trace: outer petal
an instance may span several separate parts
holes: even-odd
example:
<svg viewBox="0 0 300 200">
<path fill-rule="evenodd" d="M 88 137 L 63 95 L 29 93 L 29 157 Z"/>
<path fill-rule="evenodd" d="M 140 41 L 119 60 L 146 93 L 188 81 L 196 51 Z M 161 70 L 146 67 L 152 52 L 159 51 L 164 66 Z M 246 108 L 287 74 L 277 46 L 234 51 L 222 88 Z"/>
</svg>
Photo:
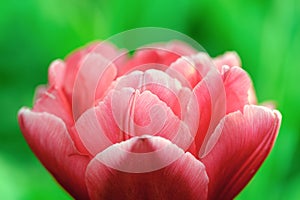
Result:
<svg viewBox="0 0 300 200">
<path fill-rule="evenodd" d="M 63 85 L 64 81 L 65 73 L 65 63 L 63 61 L 59 60 L 54 60 L 56 61 L 52 62 L 49 68 L 48 77 L 50 86 L 52 86 L 58 89 L 61 89 Z"/>
<path fill-rule="evenodd" d="M 72 141 L 62 120 L 52 114 L 44 113 L 39 113 L 33 112 L 25 108 L 20 110 L 18 117 L 20 126 L 24 136 L 33 151 L 42 163 L 53 175 L 56 179 L 71 195 L 77 199 L 87 199 L 87 192 L 84 180 L 84 175 L 89 159 L 88 157 L 79 155 Z"/>
<path fill-rule="evenodd" d="M 40 85 L 36 87 L 34 97 L 34 103 L 35 105 L 36 101 L 42 97 L 46 91 L 47 91 L 48 87 L 47 85 Z"/>
<path fill-rule="evenodd" d="M 248 91 L 250 90 L 251 86 L 251 81 L 248 75 L 244 70 L 239 67 L 233 67 L 229 69 L 223 74 L 223 80 L 226 93 L 226 114 L 232 112 L 239 110 L 242 111 L 244 106 L 249 103 L 248 102 Z"/>
<path fill-rule="evenodd" d="M 238 194 L 249 181 L 267 156 L 272 147 L 278 132 L 279 126 L 280 126 L 281 116 L 279 112 L 270 110 L 268 108 L 256 106 L 245 106 L 243 114 L 239 111 L 229 114 L 222 120 L 212 136 L 211 140 L 213 141 L 218 140 L 209 154 L 202 159 L 202 161 L 205 165 L 210 179 L 209 188 L 209 199 L 231 199 Z"/>
<path fill-rule="evenodd" d="M 76 81 L 77 75 L 83 61 L 87 54 L 92 53 L 101 56 L 117 65 L 122 65 L 126 62 L 125 61 L 127 58 L 123 55 L 123 51 L 119 51 L 115 46 L 107 42 L 96 42 L 89 45 L 85 48 L 80 49 L 69 55 L 66 59 L 66 64 L 64 84 L 64 89 L 69 102 L 72 102 L 72 97 L 74 85 L 75 81 Z M 96 71 L 97 73 L 97 68 Z"/>
<path fill-rule="evenodd" d="M 197 134 L 195 138 L 196 151 L 199 152 L 197 156 L 202 157 L 206 155 L 211 148 L 207 148 L 208 141 L 215 128 L 218 124 L 221 119 L 225 116 L 226 108 L 226 100 L 225 91 L 222 79 L 220 74 L 215 70 L 211 70 L 202 80 L 194 89 L 195 95 L 197 96 L 199 108 L 200 116 L 199 126 Z"/>
<path fill-rule="evenodd" d="M 64 93 L 59 89 L 55 89 L 53 85 L 51 88 L 47 89 L 38 87 L 37 90 L 36 94 L 37 98 L 34 105 L 33 110 L 35 112 L 40 112 L 40 113 L 44 112 L 55 115 L 57 117 L 63 120 L 66 126 L 67 130 L 73 141 L 77 149 L 82 153 L 87 153 L 86 149 L 85 148 L 80 140 L 76 131 L 72 128 L 74 124 L 74 122 L 70 105 L 66 98 Z"/>
<path fill-rule="evenodd" d="M 241 67 L 241 60 L 237 53 L 235 52 L 226 52 L 226 53 L 213 59 L 213 61 L 216 66 L 219 70 L 221 73 L 222 66 L 225 65 L 229 66 L 230 67 L 237 66 Z"/>
<path fill-rule="evenodd" d="M 86 176 L 86 182 L 89 194 L 91 199 L 143 199 L 194 199 L 207 199 L 207 190 L 208 178 L 205 171 L 204 165 L 193 157 L 190 153 L 185 153 L 175 145 L 171 143 L 167 140 L 160 137 L 155 137 L 143 136 L 130 139 L 122 143 L 113 145 L 106 150 L 100 153 L 92 160 L 87 169 Z"/>
<path fill-rule="evenodd" d="M 79 68 L 81 63 L 81 61 L 88 52 L 86 49 L 80 49 L 71 54 L 67 57 L 65 62 L 66 64 L 65 74 L 64 89 L 65 92 L 68 100 L 71 105 L 72 100 L 72 96 L 75 79 Z"/>
<path fill-rule="evenodd" d="M 74 85 L 72 96 L 72 109 L 74 114 L 74 118 L 77 119 L 84 111 L 93 106 L 96 99 L 101 98 L 116 76 L 116 68 L 114 64 L 109 60 L 99 54 L 93 53 L 89 53 L 84 59 L 78 71 Z"/>
<path fill-rule="evenodd" d="M 236 52 L 226 52 L 226 53 L 213 59 L 214 64 L 215 64 L 219 71 L 219 72 L 223 74 L 232 67 L 236 66 L 241 67 L 241 60 L 239 56 Z M 248 91 L 248 100 L 250 104 L 257 104 L 257 100 L 254 88 L 252 84 L 250 84 L 250 87 Z"/>
<path fill-rule="evenodd" d="M 99 106 L 91 108 L 84 112 L 76 122 L 75 127 L 80 138 L 83 144 L 91 155 L 93 156 L 102 151 L 114 143 L 118 141 L 120 133 L 120 131 L 113 120 L 112 113 L 110 107 L 105 103 L 101 103 Z"/>
<path fill-rule="evenodd" d="M 49 88 L 40 90 L 40 88 L 37 89 L 38 97 L 35 102 L 33 109 L 33 111 L 38 112 L 46 112 L 54 115 L 63 120 L 67 125 L 67 126 L 71 126 L 73 124 L 73 120 L 71 108 L 69 103 L 66 98 L 64 94 L 61 90 L 58 90 L 53 87 Z"/>
</svg>

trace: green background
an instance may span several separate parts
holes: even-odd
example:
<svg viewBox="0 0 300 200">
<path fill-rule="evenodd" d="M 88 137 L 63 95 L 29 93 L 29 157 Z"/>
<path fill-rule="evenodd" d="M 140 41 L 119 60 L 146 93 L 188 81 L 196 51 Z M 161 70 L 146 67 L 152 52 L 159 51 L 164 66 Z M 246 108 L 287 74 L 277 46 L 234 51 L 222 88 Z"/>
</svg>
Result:
<svg viewBox="0 0 300 200">
<path fill-rule="evenodd" d="M 116 33 L 133 28 L 147 26 L 157 26 L 173 29 L 184 33 L 197 40 L 213 57 L 228 50 L 235 50 L 240 54 L 244 67 L 252 77 L 257 93 L 259 101 L 274 100 L 283 116 L 282 126 L 278 139 L 272 152 L 252 181 L 236 199 L 300 199 L 300 162 L 299 158 L 300 148 L 300 106 L 300 92 L 299 88 L 300 74 L 300 2 L 291 0 L 261 1 L 257 0 L 249 1 L 179 1 L 169 0 L 119 1 L 47 0 L 12 0 L 0 2 L 0 104 L 1 108 L 0 121 L 0 199 L 71 199 L 68 195 L 61 189 L 33 155 L 23 138 L 18 126 L 16 117 L 18 109 L 24 105 L 31 106 L 34 92 L 36 85 L 47 83 L 47 70 L 51 61 L 58 58 L 63 58 L 74 49 L 96 39 L 104 39 Z"/>
</svg>

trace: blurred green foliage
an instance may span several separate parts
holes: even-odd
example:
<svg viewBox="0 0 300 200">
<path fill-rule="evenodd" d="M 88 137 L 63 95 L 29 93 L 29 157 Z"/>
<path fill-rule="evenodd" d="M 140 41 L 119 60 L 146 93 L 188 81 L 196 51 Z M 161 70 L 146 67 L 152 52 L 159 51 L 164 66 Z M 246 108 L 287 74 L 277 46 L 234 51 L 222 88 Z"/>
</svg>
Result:
<svg viewBox="0 0 300 200">
<path fill-rule="evenodd" d="M 274 100 L 283 115 L 283 120 L 280 134 L 273 151 L 249 185 L 244 189 L 237 199 L 300 199 L 300 162 L 299 158 L 300 148 L 300 109 L 299 105 L 300 99 L 299 81 L 300 69 L 300 2 L 295 0 L 240 1 L 236 0 L 228 1 L 166 0 L 123 1 L 119 0 L 110 1 L 52 0 L 0 1 L 0 100 L 1 110 L 0 121 L 1 125 L 0 140 L 0 199 L 71 199 L 68 195 L 60 188 L 33 155 L 24 140 L 17 124 L 16 115 L 19 108 L 24 105 L 31 106 L 35 86 L 47 83 L 47 70 L 50 62 L 57 58 L 63 58 L 74 49 L 96 39 L 104 39 L 116 33 L 133 28 L 147 26 L 156 26 L 174 29 L 190 36 L 202 44 L 211 55 L 215 56 L 229 50 L 236 50 L 242 58 L 243 66 L 249 73 L 253 79 L 259 101 Z"/>
</svg>

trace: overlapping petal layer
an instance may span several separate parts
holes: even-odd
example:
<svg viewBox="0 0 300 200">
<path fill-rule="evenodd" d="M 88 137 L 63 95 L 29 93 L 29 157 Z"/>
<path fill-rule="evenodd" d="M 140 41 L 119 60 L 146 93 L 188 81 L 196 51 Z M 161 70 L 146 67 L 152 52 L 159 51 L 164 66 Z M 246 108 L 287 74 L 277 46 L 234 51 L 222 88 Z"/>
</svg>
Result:
<svg viewBox="0 0 300 200">
<path fill-rule="evenodd" d="M 131 58 L 126 50 L 120 50 L 107 42 L 95 43 L 68 56 L 65 62 L 61 60 L 54 61 L 49 68 L 49 85 L 37 88 L 35 102 L 32 110 L 25 108 L 21 109 L 18 116 L 20 127 L 30 147 L 43 164 L 63 187 L 76 199 L 231 199 L 238 194 L 251 178 L 265 159 L 273 145 L 280 125 L 281 117 L 280 112 L 261 106 L 255 106 L 256 98 L 250 77 L 240 66 L 242 62 L 235 52 L 229 52 L 212 60 L 205 52 L 197 53 L 197 51 L 182 42 L 176 41 L 165 44 L 157 44 L 141 47 Z"/>
<path fill-rule="evenodd" d="M 64 123 L 61 119 L 51 114 L 45 112 L 41 113 L 34 112 L 24 108 L 19 111 L 19 123 L 24 136 L 32 150 L 43 164 L 52 174 L 63 187 L 74 197 L 78 199 L 87 199 L 88 197 L 87 190 L 84 179 L 86 168 L 90 160 L 89 157 L 80 154 L 78 150 L 76 149 Z"/>
<path fill-rule="evenodd" d="M 206 174 L 205 167 L 201 162 L 188 153 L 184 153 L 181 149 L 164 138 L 149 136 L 151 137 L 140 136 L 142 137 L 133 138 L 122 143 L 113 145 L 106 150 L 98 154 L 90 163 L 87 169 L 86 176 L 87 186 L 91 199 L 154 199 L 206 199 L 208 190 L 208 178 Z"/>
</svg>

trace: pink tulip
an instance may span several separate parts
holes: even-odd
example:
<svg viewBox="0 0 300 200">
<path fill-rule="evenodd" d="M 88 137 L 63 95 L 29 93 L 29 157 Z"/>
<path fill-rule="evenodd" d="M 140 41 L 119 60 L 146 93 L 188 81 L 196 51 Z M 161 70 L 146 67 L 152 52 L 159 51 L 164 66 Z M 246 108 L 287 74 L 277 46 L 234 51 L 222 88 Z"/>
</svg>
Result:
<svg viewBox="0 0 300 200">
<path fill-rule="evenodd" d="M 270 151 L 277 136 L 281 120 L 280 112 L 263 106 L 256 105 L 255 93 L 249 76 L 241 67 L 239 56 L 231 51 L 212 60 L 206 53 L 197 52 L 186 44 L 176 41 L 149 48 L 140 49 L 131 57 L 121 50 L 108 43 L 96 43 L 72 53 L 65 61 L 57 60 L 52 63 L 49 69 L 49 85 L 37 88 L 33 109 L 23 108 L 19 111 L 18 118 L 21 129 L 30 147 L 42 163 L 62 186 L 76 199 L 232 199 L 243 189 L 258 169 Z"/>
</svg>

